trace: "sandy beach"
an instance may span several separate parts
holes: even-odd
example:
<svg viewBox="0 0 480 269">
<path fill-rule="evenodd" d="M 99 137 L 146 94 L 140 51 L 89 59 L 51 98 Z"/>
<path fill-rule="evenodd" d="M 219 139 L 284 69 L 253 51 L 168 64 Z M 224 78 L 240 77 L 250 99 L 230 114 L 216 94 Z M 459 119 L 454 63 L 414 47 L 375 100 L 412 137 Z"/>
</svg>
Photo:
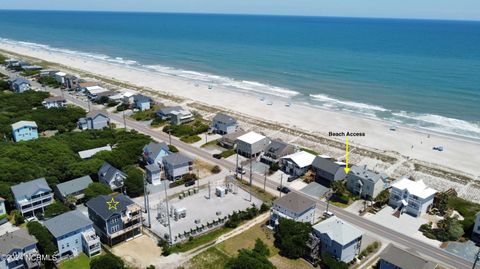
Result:
<svg viewBox="0 0 480 269">
<path fill-rule="evenodd" d="M 236 92 L 214 84 L 210 90 L 207 83 L 198 83 L 158 72 L 136 69 L 122 65 L 66 53 L 56 52 L 19 45 L 13 45 L 0 42 L 0 49 L 18 54 L 24 55 L 59 64 L 101 76 L 156 90 L 185 98 L 186 99 L 237 112 L 259 119 L 265 120 L 283 126 L 300 129 L 325 136 L 330 132 L 360 132 L 365 133 L 365 137 L 350 137 L 351 144 L 359 145 L 384 151 L 392 151 L 411 158 L 443 166 L 463 172 L 477 179 L 480 175 L 480 171 L 477 166 L 480 162 L 480 142 L 469 139 L 441 134 L 419 129 L 418 130 L 405 126 L 399 126 L 396 131 L 388 130 L 391 124 L 377 120 L 363 118 L 356 115 L 329 111 L 299 103 L 293 103 L 290 107 L 284 106 L 289 100 L 265 95 L 266 99 L 262 101 L 259 96 L 242 92 Z M 435 151 L 431 148 L 440 145 L 444 147 L 444 152 Z M 334 138 L 343 142 L 345 137 Z"/>
</svg>

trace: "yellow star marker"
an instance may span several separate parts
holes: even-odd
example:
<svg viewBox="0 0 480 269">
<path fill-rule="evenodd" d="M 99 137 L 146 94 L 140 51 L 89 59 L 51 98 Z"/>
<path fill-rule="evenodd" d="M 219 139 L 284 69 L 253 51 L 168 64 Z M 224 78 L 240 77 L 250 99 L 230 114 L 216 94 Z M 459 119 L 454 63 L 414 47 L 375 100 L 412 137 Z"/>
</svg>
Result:
<svg viewBox="0 0 480 269">
<path fill-rule="evenodd" d="M 118 206 L 119 202 L 114 200 L 113 196 L 110 201 L 106 202 L 108 205 L 108 209 L 110 210 L 114 209 L 115 211 L 117 208 L 117 204 Z"/>
</svg>

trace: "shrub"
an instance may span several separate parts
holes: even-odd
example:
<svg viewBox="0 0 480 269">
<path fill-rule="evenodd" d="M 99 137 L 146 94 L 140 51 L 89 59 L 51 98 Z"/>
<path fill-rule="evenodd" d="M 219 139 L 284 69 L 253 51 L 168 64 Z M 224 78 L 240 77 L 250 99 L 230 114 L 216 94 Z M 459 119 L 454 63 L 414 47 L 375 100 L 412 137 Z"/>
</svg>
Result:
<svg viewBox="0 0 480 269">
<path fill-rule="evenodd" d="M 212 173 L 217 174 L 221 172 L 221 168 L 217 165 L 216 165 L 212 167 L 211 171 Z"/>
<path fill-rule="evenodd" d="M 176 153 L 180 151 L 176 148 L 176 147 L 172 145 L 168 145 L 169 151 L 173 153 Z"/>
<path fill-rule="evenodd" d="M 93 269 L 121 269 L 125 268 L 125 264 L 124 264 L 123 260 L 118 257 L 113 255 L 113 254 L 108 253 L 108 254 L 100 256 L 94 257 L 90 262 L 90 268 Z"/>
</svg>

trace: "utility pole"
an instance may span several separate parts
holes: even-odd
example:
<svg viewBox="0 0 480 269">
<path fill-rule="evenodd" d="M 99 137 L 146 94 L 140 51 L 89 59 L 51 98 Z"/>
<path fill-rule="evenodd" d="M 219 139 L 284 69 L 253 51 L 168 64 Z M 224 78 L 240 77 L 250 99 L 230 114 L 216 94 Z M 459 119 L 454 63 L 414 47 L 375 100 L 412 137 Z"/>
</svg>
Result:
<svg viewBox="0 0 480 269">
<path fill-rule="evenodd" d="M 87 96 L 88 111 L 89 113 L 90 111 L 90 100 Z"/>
<path fill-rule="evenodd" d="M 280 189 L 279 193 L 279 197 L 283 196 L 282 195 L 283 181 L 283 172 L 281 175 Z"/>
<path fill-rule="evenodd" d="M 473 269 L 475 269 L 478 261 L 480 258 L 480 249 L 479 249 L 476 254 L 475 256 L 475 260 L 473 265 L 472 268 Z"/>
<path fill-rule="evenodd" d="M 146 176 L 144 173 L 144 196 L 145 210 L 147 214 L 148 223 L 148 227 L 151 228 L 151 218 L 149 204 L 149 200 L 148 193 L 149 195 L 148 185 L 146 180 Z"/>
<path fill-rule="evenodd" d="M 264 193 L 266 191 L 266 187 L 267 173 L 267 168 L 265 168 L 264 179 Z"/>
<path fill-rule="evenodd" d="M 169 238 L 168 242 L 170 246 L 172 243 L 172 234 L 170 220 L 170 215 L 168 199 L 167 188 L 167 182 L 164 182 L 165 199 L 166 203 L 167 216 L 167 220 L 169 229 Z"/>
<path fill-rule="evenodd" d="M 125 110 L 121 111 L 123 112 L 123 116 L 124 126 L 125 132 L 127 130 L 126 121 Z"/>
<path fill-rule="evenodd" d="M 327 198 L 327 201 L 326 212 L 329 212 L 329 207 L 330 199 L 332 195 L 333 194 L 329 193 L 326 198 Z"/>
<path fill-rule="evenodd" d="M 238 148 L 236 148 L 236 160 L 235 175 L 236 180 L 238 177 L 238 167 L 239 163 L 238 165 L 239 159 L 238 152 Z"/>
<path fill-rule="evenodd" d="M 199 183 L 200 179 L 199 174 L 199 170 L 197 167 L 197 186 L 198 190 L 200 190 Z"/>
<path fill-rule="evenodd" d="M 208 185 L 209 198 L 207 199 L 211 199 L 211 185 L 209 180 Z"/>
<path fill-rule="evenodd" d="M 250 158 L 250 173 L 249 177 L 250 187 L 250 203 L 252 200 L 252 158 Z"/>
<path fill-rule="evenodd" d="M 169 138 L 169 145 L 172 145 L 171 138 L 171 129 L 170 126 L 168 130 Z"/>
<path fill-rule="evenodd" d="M 208 142 L 208 139 L 207 132 L 205 132 L 205 144 L 209 143 Z"/>
</svg>

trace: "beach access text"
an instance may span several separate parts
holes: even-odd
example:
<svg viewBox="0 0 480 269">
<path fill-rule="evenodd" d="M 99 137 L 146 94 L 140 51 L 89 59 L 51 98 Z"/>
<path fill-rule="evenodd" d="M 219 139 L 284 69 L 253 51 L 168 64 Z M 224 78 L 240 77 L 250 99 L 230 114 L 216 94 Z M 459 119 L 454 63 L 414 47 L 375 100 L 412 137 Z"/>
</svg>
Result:
<svg viewBox="0 0 480 269">
<path fill-rule="evenodd" d="M 361 132 L 329 132 L 328 135 L 330 136 L 339 137 L 343 137 L 348 136 L 355 137 L 365 136 L 365 133 Z"/>
</svg>

